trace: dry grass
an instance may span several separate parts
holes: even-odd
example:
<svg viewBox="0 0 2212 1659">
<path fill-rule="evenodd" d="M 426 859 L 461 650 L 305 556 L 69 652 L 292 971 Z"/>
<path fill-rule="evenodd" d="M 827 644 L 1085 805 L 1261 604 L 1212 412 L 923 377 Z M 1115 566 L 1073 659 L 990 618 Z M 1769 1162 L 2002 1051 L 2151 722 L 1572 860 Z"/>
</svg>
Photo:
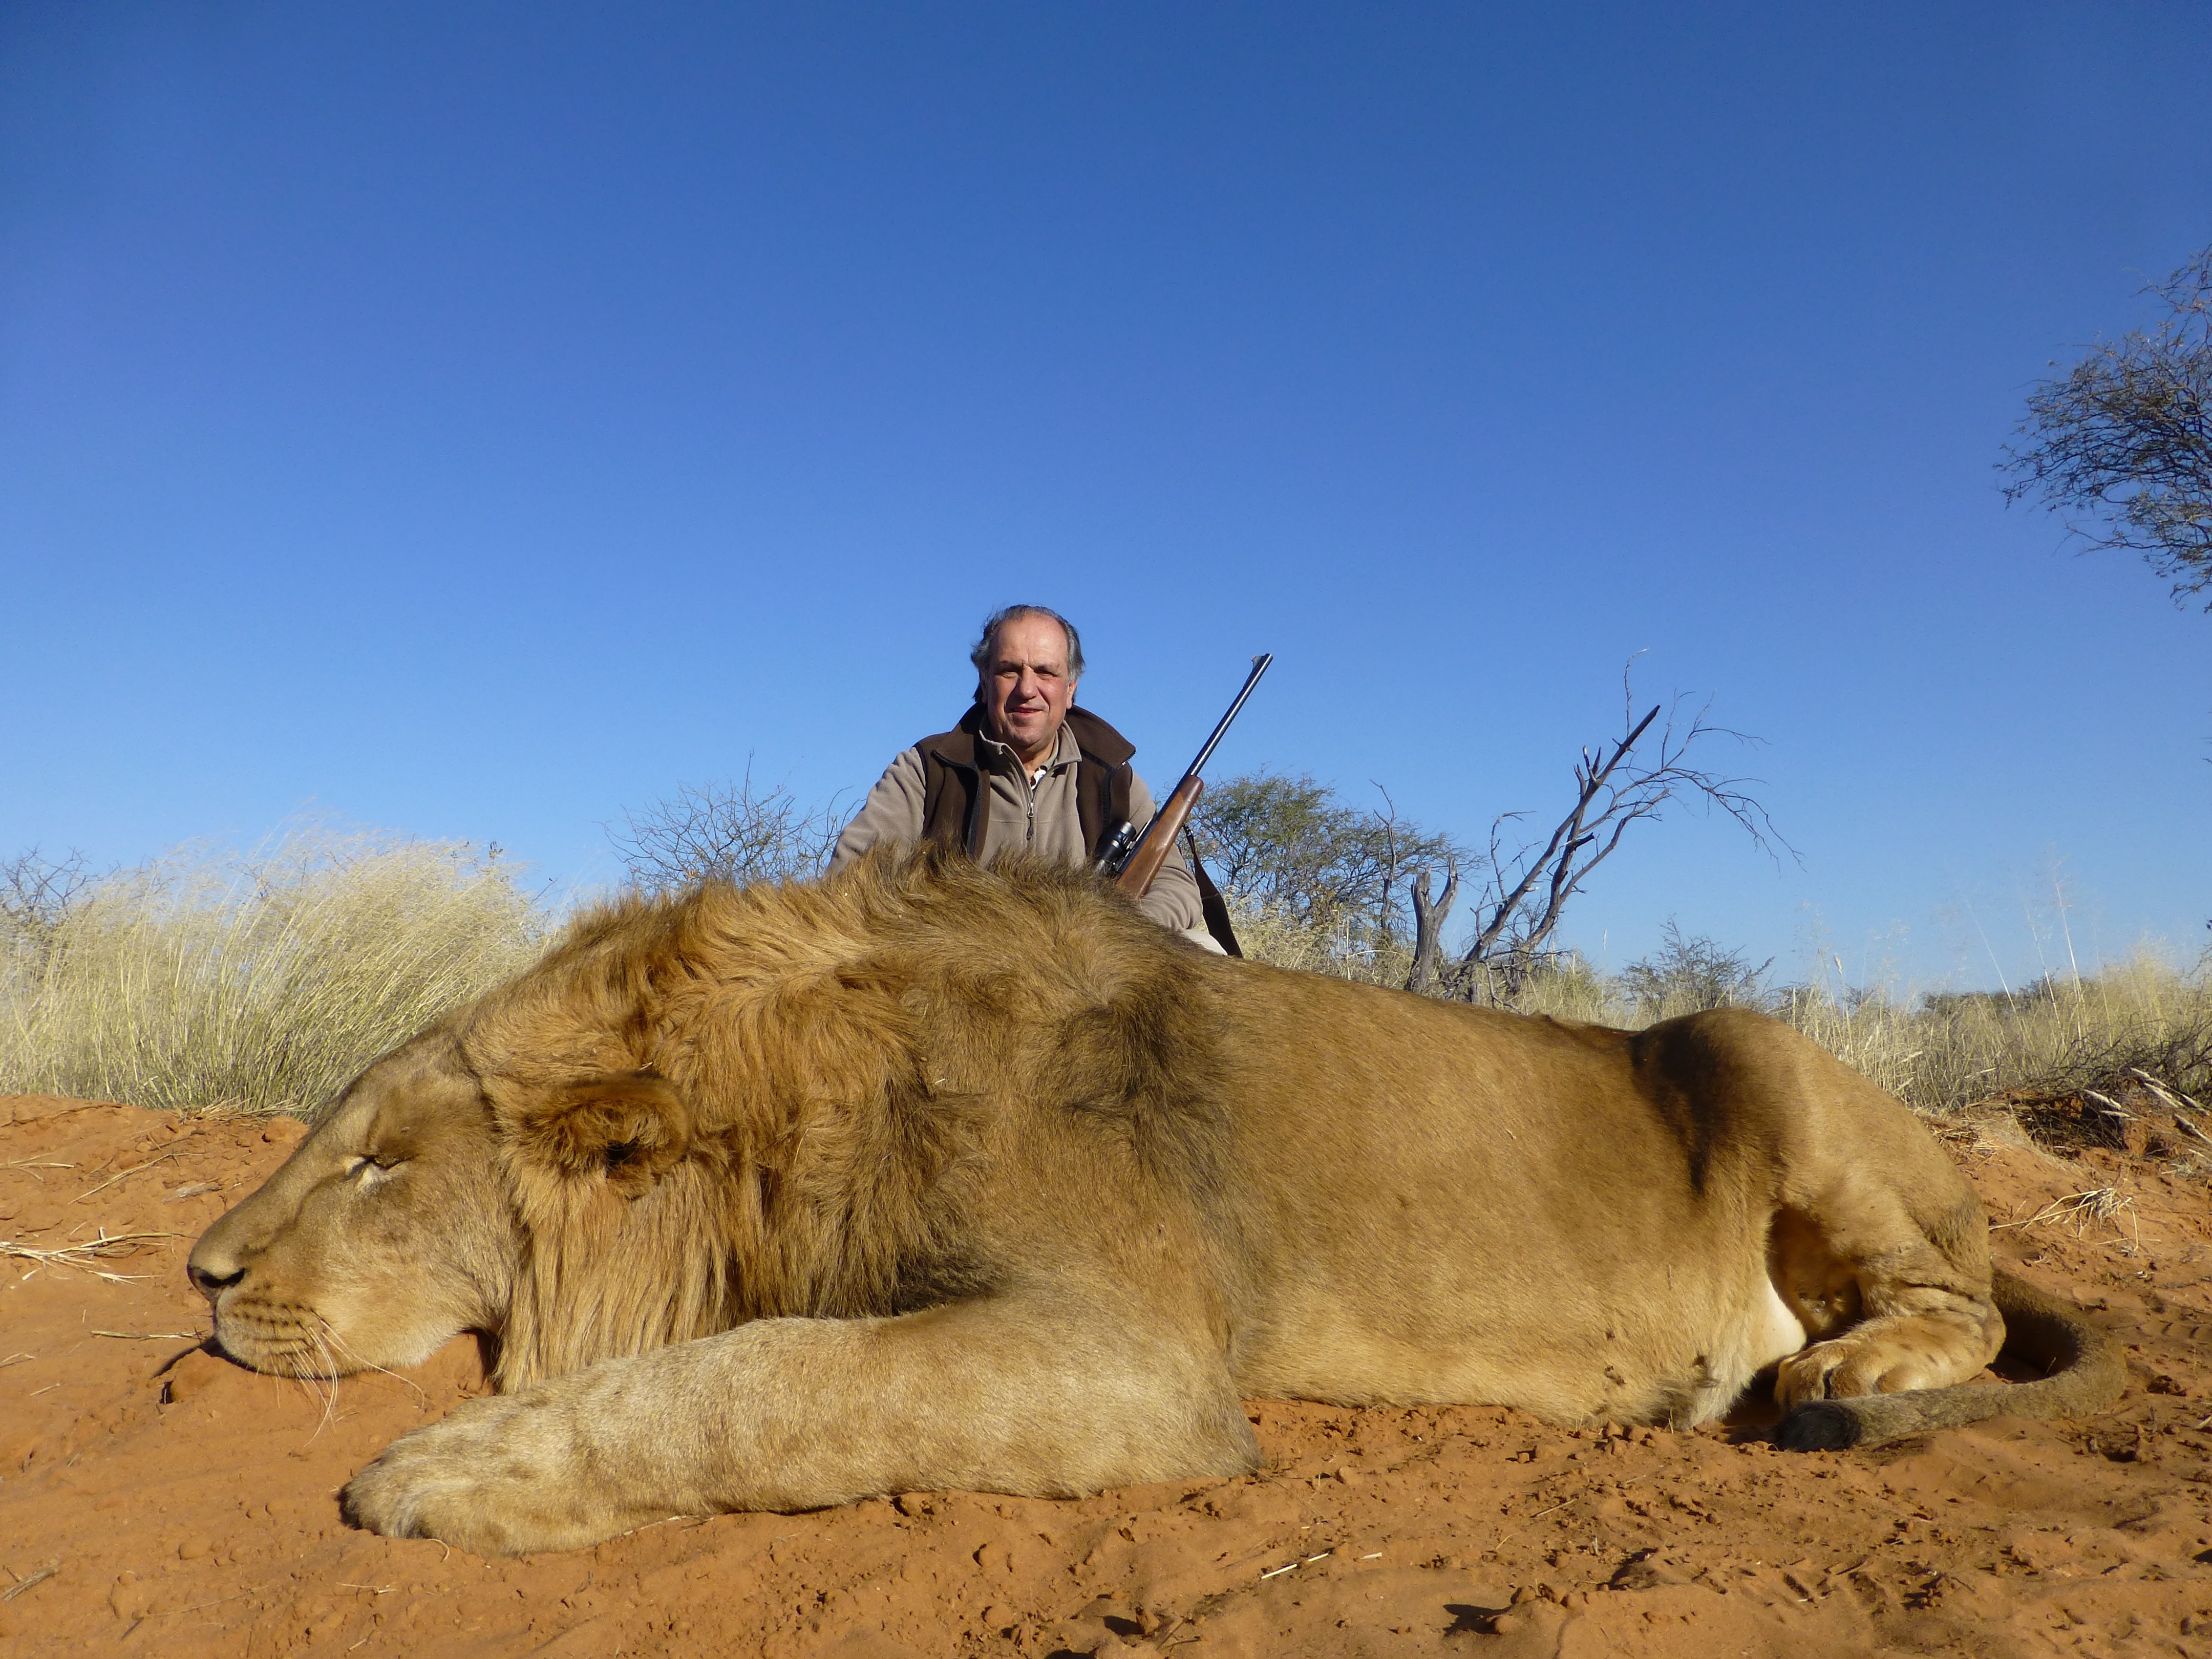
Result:
<svg viewBox="0 0 2212 1659">
<path fill-rule="evenodd" d="M 547 919 L 507 867 L 464 845 L 340 833 L 308 824 L 240 859 L 189 852 L 98 882 L 46 927 L 0 939 L 0 1091 L 47 1092 L 173 1109 L 304 1112 L 332 1096 L 371 1059 L 529 963 L 544 944 Z"/>
<path fill-rule="evenodd" d="M 1926 1112 L 1946 1113 L 1982 1100 L 2019 1095 L 2054 1096 L 2142 1084 L 2202 1100 L 2212 1096 L 2212 979 L 2204 964 L 2185 972 L 2144 953 L 2089 979 L 2050 982 L 2018 994 L 1925 997 L 1911 1007 L 1881 995 L 1845 998 L 1799 987 L 1777 999 L 1776 1012 L 1880 1084 Z"/>
<path fill-rule="evenodd" d="M 1232 922 L 1246 958 L 1390 988 L 1403 988 L 1412 968 L 1412 940 L 1400 937 L 1376 938 L 1371 916 L 1364 908 L 1316 907 L 1314 922 L 1303 922 L 1278 907 L 1232 905 Z M 1611 1024 L 1637 1024 L 1616 983 L 1602 977 L 1577 957 L 1559 957 L 1516 990 L 1507 991 L 1501 978 L 1467 980 L 1463 971 L 1456 981 L 1484 1006 L 1509 1006 L 1519 1012 Z"/>
<path fill-rule="evenodd" d="M 1316 903 L 1310 921 L 1302 921 L 1284 907 L 1265 903 L 1232 908 L 1232 922 L 1245 957 L 1287 969 L 1318 973 L 1363 983 L 1402 987 L 1412 967 L 1411 951 L 1407 942 L 1385 939 L 1378 946 L 1370 941 L 1371 920 L 1364 910 Z"/>
<path fill-rule="evenodd" d="M 2133 1209 L 2134 1199 L 2107 1185 L 2078 1192 L 2054 1200 L 2026 1218 L 1991 1224 L 1992 1232 L 2052 1224 L 2070 1227 L 2077 1237 L 2084 1236 L 2092 1224 L 2116 1224 L 2120 1217 Z"/>
</svg>

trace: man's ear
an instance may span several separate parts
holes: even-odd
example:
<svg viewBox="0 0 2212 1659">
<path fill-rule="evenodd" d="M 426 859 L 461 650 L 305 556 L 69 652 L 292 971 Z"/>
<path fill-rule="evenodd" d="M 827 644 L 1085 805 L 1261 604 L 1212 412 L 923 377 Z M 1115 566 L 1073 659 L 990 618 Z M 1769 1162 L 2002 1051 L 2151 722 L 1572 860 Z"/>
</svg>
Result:
<svg viewBox="0 0 2212 1659">
<path fill-rule="evenodd" d="M 672 1083 L 651 1072 L 588 1075 L 555 1090 L 520 1114 L 511 1132 L 523 1158 L 569 1181 L 602 1180 L 629 1200 L 641 1196 L 685 1155 L 690 1139 L 690 1113 Z"/>
</svg>

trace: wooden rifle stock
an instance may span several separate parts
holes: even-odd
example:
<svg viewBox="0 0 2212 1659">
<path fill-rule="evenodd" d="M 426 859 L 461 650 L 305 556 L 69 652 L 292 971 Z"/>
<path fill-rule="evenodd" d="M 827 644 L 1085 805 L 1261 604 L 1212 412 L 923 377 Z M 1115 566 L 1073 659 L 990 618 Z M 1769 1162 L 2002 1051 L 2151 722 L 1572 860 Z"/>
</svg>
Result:
<svg viewBox="0 0 2212 1659">
<path fill-rule="evenodd" d="M 1194 772 L 1186 775 L 1164 803 L 1159 806 L 1145 838 L 1115 878 L 1116 886 L 1133 898 L 1142 898 L 1168 858 L 1173 854 L 1176 842 L 1204 790 L 1204 780 Z"/>
</svg>

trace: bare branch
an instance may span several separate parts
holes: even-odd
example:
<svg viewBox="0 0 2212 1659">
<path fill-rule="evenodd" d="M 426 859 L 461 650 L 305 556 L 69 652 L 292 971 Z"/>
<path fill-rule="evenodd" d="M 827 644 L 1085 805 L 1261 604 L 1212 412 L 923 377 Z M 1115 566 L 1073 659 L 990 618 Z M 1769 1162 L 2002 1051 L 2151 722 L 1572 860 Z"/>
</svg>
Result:
<svg viewBox="0 0 2212 1659">
<path fill-rule="evenodd" d="M 1757 740 L 1709 721 L 1710 703 L 1682 720 L 1683 700 L 1652 707 L 1638 718 L 1626 670 L 1623 736 L 1583 750 L 1573 769 L 1573 801 L 1540 847 L 1532 841 L 1509 855 L 1503 849 L 1503 826 L 1522 814 L 1503 815 L 1492 824 L 1490 892 L 1483 921 L 1459 960 L 1462 972 L 1482 966 L 1504 971 L 1509 988 L 1546 956 L 1568 904 L 1595 870 L 1617 851 L 1632 824 L 1659 818 L 1671 804 L 1692 802 L 1726 813 L 1772 857 L 1777 846 L 1792 853 L 1750 789 L 1757 780 L 1715 773 L 1692 763 L 1692 750 L 1716 736 L 1750 744 Z M 1652 735 L 1662 713 L 1668 719 Z"/>
<path fill-rule="evenodd" d="M 47 859 L 37 846 L 0 863 L 0 968 L 12 963 L 36 975 L 50 959 L 61 925 L 88 896 L 99 878 L 91 872 L 86 855 L 74 849 L 59 860 Z"/>
</svg>

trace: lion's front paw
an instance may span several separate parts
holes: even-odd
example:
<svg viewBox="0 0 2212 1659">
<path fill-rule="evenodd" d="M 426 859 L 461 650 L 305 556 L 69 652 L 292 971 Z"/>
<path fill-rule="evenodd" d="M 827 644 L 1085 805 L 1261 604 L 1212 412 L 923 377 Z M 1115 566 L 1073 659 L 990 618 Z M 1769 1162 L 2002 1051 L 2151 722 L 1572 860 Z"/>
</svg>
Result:
<svg viewBox="0 0 2212 1659">
<path fill-rule="evenodd" d="M 508 1554 L 587 1546 L 623 1529 L 589 1489 L 584 1460 L 556 1409 L 520 1399 L 495 1398 L 466 1402 L 444 1420 L 403 1437 L 349 1482 L 340 1498 L 345 1516 L 356 1525 L 389 1536 L 431 1538 L 481 1554 Z"/>
</svg>

